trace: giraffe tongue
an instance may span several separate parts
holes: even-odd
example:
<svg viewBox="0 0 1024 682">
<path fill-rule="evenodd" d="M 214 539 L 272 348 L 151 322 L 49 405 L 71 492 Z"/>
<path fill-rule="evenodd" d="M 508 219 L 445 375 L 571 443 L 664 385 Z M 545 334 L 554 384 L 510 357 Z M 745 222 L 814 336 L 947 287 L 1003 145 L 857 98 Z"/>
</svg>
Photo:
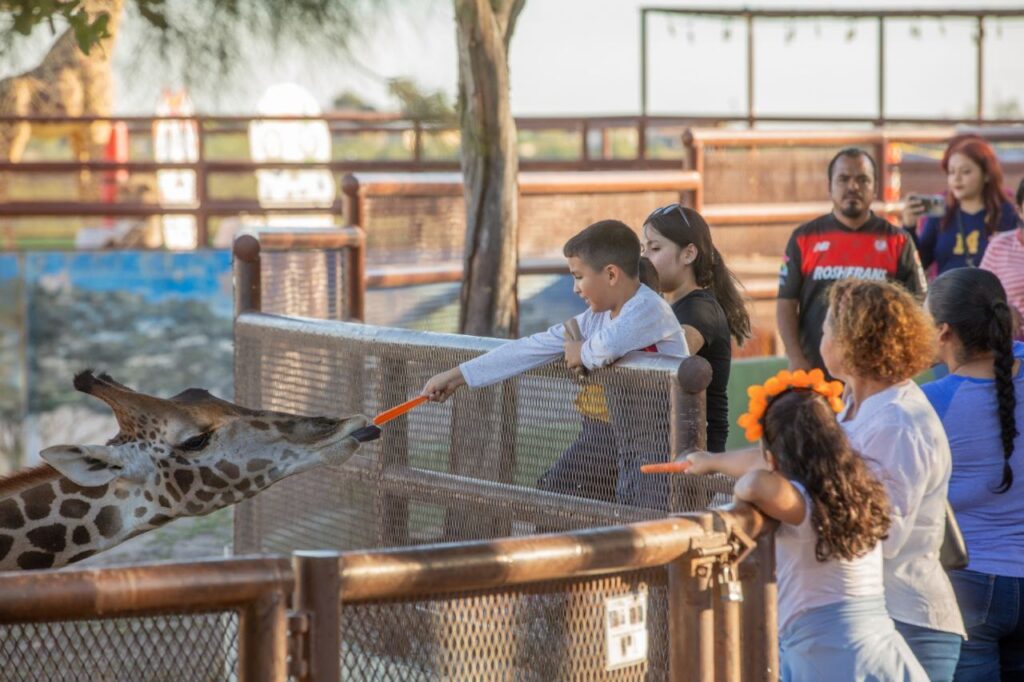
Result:
<svg viewBox="0 0 1024 682">
<path fill-rule="evenodd" d="M 371 424 L 356 430 L 348 435 L 361 443 L 370 442 L 378 439 L 381 434 L 381 430 L 379 426 Z"/>
</svg>

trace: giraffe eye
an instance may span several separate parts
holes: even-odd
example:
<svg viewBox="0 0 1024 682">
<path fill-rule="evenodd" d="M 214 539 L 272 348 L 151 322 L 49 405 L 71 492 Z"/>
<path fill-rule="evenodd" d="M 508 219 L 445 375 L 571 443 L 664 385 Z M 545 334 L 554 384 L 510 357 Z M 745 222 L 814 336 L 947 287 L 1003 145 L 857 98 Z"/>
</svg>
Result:
<svg viewBox="0 0 1024 682">
<path fill-rule="evenodd" d="M 192 451 L 196 451 L 201 450 L 206 447 L 209 442 L 213 432 L 208 431 L 192 437 L 175 446 L 177 450 Z"/>
</svg>

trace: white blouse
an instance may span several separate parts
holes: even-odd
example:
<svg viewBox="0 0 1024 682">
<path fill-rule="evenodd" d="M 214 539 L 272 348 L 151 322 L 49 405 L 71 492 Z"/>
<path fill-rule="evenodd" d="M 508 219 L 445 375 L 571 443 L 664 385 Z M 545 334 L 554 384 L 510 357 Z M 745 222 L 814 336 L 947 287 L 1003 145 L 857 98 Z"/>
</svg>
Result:
<svg viewBox="0 0 1024 682">
<path fill-rule="evenodd" d="M 966 636 L 964 625 L 951 584 L 939 560 L 945 525 L 945 504 L 951 472 L 951 456 L 948 441 L 940 420 L 921 389 L 910 379 L 866 398 L 853 419 L 847 419 L 848 408 L 838 416 L 851 441 L 886 487 L 891 505 L 892 526 L 883 544 L 885 596 L 889 615 L 896 621 Z"/>
</svg>

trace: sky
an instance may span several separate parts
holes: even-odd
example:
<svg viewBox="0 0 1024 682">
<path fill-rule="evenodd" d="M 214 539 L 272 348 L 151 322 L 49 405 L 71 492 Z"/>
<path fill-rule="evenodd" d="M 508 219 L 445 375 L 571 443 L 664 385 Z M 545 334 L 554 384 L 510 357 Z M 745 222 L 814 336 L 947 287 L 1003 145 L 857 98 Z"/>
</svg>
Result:
<svg viewBox="0 0 1024 682">
<path fill-rule="evenodd" d="M 512 110 L 519 115 L 634 114 L 640 111 L 639 76 L 639 7 L 682 5 L 638 0 L 527 0 L 512 40 L 510 65 Z M 307 88 L 324 107 L 342 90 L 353 90 L 382 109 L 394 108 L 384 85 L 388 77 L 410 77 L 427 90 L 439 89 L 454 95 L 457 79 L 454 19 L 450 0 L 403 0 L 375 19 L 356 44 L 355 58 L 312 53 L 298 45 L 275 54 L 255 48 L 231 81 L 192 94 L 198 110 L 207 113 L 249 113 L 267 87 L 277 82 L 295 82 Z M 876 22 L 764 21 L 755 32 L 756 109 L 763 114 L 873 115 L 877 108 Z M 746 111 L 745 27 L 741 21 L 652 17 L 649 28 L 650 113 L 742 114 Z M 895 116 L 957 116 L 973 111 L 975 98 L 974 24 L 966 21 L 911 20 L 887 23 L 886 113 Z M 1017 101 L 1024 110 L 1024 20 L 989 20 L 985 64 L 987 115 L 997 114 L 996 105 Z M 162 86 L 174 86 L 173 69 L 140 80 L 131 53 L 116 51 L 117 113 L 151 113 Z M 773 8 L 821 7 L 820 0 L 765 0 L 750 7 Z M 965 7 L 969 1 L 929 0 L 930 9 Z M 890 0 L 876 7 L 907 9 L 921 6 L 913 0 Z M 987 8 L 1021 7 L 1012 0 L 983 0 Z M 700 1 L 686 6 L 723 7 Z"/>
</svg>

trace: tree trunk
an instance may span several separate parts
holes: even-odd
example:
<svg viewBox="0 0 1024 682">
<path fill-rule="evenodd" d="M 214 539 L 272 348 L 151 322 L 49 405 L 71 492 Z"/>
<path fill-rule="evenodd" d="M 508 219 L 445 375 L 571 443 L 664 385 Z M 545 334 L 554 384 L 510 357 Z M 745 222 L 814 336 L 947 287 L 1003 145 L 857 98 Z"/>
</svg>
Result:
<svg viewBox="0 0 1024 682">
<path fill-rule="evenodd" d="M 464 274 L 460 298 L 460 328 L 463 333 L 484 336 L 512 337 L 516 335 L 518 323 L 517 278 L 517 235 L 518 163 L 516 130 L 510 107 L 508 48 L 515 24 L 525 0 L 454 0 L 459 56 L 459 91 L 458 100 L 461 130 L 461 165 L 463 174 L 467 221 Z"/>
</svg>

